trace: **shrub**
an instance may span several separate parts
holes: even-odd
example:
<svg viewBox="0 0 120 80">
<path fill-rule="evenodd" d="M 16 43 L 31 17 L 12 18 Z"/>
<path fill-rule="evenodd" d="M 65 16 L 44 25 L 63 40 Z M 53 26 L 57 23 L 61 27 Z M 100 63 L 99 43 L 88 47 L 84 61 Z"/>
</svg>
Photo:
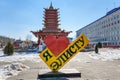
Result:
<svg viewBox="0 0 120 80">
<path fill-rule="evenodd" d="M 101 48 L 102 48 L 102 43 L 100 42 L 98 42 L 98 47 Z"/>
<path fill-rule="evenodd" d="M 4 54 L 9 55 L 13 55 L 14 51 L 14 49 L 13 45 L 9 42 L 8 42 L 4 49 Z"/>
</svg>

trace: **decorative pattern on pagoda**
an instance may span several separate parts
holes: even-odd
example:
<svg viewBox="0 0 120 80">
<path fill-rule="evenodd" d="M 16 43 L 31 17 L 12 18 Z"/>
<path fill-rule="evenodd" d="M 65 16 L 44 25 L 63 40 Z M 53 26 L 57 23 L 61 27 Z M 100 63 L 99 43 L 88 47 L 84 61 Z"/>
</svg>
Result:
<svg viewBox="0 0 120 80">
<path fill-rule="evenodd" d="M 52 5 L 51 3 L 51 7 L 47 10 L 48 9 L 45 9 L 44 22 L 44 27 L 48 28 L 46 27 L 52 27 L 53 25 L 57 27 L 58 27 L 58 25 L 59 19 L 58 21 L 59 17 L 58 19 L 58 13 L 56 9 L 55 11 Z M 52 9 L 49 9 L 51 8 L 52 6 Z"/>
<path fill-rule="evenodd" d="M 48 35 L 59 36 L 66 36 L 71 32 L 67 32 L 63 30 L 59 32 L 55 32 L 49 31 L 51 32 L 46 32 L 39 30 L 41 31 L 36 32 L 30 31 L 37 37 L 41 37 L 43 40 L 45 36 L 46 38 L 46 35 L 50 34 Z"/>
</svg>

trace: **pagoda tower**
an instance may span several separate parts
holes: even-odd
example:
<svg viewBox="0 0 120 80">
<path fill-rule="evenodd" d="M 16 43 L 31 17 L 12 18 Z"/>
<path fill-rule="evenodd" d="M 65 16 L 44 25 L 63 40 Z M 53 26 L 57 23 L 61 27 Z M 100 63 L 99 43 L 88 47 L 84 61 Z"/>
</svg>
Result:
<svg viewBox="0 0 120 80">
<path fill-rule="evenodd" d="M 52 5 L 52 3 L 51 3 L 49 8 L 44 8 L 44 18 L 43 16 L 44 20 L 43 19 L 44 24 L 43 22 L 44 27 L 42 28 L 43 29 L 38 31 L 34 32 L 36 31 L 31 31 L 38 39 L 38 44 L 42 43 L 40 42 L 40 38 L 41 39 L 45 40 L 43 39 L 48 35 L 52 35 L 56 37 L 57 38 L 61 36 L 66 36 L 64 37 L 68 36 L 68 34 L 72 31 L 66 32 L 65 30 L 61 30 L 59 27 L 59 18 L 58 9 L 55 9 Z"/>
</svg>

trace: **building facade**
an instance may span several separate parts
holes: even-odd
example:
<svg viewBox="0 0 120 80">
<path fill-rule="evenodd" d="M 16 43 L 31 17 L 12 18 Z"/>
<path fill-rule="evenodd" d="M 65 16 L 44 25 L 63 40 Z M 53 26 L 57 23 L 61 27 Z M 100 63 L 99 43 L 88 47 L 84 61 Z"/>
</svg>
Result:
<svg viewBox="0 0 120 80">
<path fill-rule="evenodd" d="M 116 8 L 114 8 L 114 9 L 106 13 L 106 15 L 95 21 L 80 29 L 76 31 L 76 35 L 79 36 L 81 34 L 85 34 L 88 38 L 90 41 L 90 43 L 89 44 L 93 46 L 94 45 L 98 43 L 98 42 L 102 43 L 102 46 L 105 47 L 120 47 L 120 7 Z"/>
<path fill-rule="evenodd" d="M 38 39 L 38 44 L 41 44 L 41 39 L 44 40 L 44 38 L 48 35 L 52 35 L 58 38 L 58 37 L 63 36 L 69 36 L 67 35 L 71 32 L 70 31 L 66 32 L 65 30 L 61 30 L 59 27 L 59 16 L 58 9 L 56 9 L 52 6 L 52 2 L 49 8 L 45 8 L 44 11 L 44 21 L 43 19 L 44 23 L 43 22 L 44 28 L 43 26 L 42 30 L 36 31 L 31 31 Z"/>
</svg>

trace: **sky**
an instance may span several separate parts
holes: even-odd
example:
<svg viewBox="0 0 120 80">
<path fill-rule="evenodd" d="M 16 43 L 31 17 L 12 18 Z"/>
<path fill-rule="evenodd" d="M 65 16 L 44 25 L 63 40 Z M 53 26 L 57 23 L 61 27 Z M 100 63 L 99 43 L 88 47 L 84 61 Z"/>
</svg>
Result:
<svg viewBox="0 0 120 80">
<path fill-rule="evenodd" d="M 109 11 L 117 7 L 120 7 L 120 1 L 118 0 L 0 0 L 0 35 L 12 38 L 26 40 L 26 38 L 28 38 L 34 41 L 38 40 L 37 39 L 30 31 L 37 31 L 43 28 L 43 24 L 42 26 L 43 20 L 44 8 L 49 8 L 51 1 L 52 3 L 54 8 L 59 8 L 59 12 L 60 22 L 58 23 L 62 24 L 58 27 L 61 28 L 63 31 L 63 29 L 67 31 L 71 31 L 73 32 L 68 35 L 70 37 L 75 37 L 76 35 L 76 31 L 81 28 L 102 17 Z"/>
</svg>

